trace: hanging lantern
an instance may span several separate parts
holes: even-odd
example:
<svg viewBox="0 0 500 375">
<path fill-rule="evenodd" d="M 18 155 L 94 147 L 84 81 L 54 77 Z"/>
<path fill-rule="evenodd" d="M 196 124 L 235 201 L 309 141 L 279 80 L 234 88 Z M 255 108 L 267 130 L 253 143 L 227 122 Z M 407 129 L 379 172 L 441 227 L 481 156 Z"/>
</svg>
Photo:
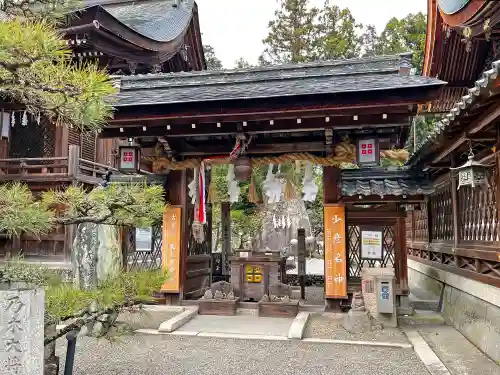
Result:
<svg viewBox="0 0 500 375">
<path fill-rule="evenodd" d="M 124 146 L 119 147 L 119 152 L 120 160 L 118 169 L 124 173 L 137 173 L 140 169 L 140 146 L 131 144 L 130 145 Z"/>
<path fill-rule="evenodd" d="M 488 183 L 487 176 L 487 167 L 478 162 L 474 160 L 474 155 L 471 153 L 469 153 L 468 161 L 464 164 L 456 168 L 451 168 L 449 169 L 458 171 L 458 190 L 462 186 L 470 186 L 473 188 Z"/>
<path fill-rule="evenodd" d="M 376 138 L 367 138 L 363 139 L 357 139 L 356 153 L 357 163 L 360 166 L 375 166 L 379 165 L 380 161 L 379 140 Z"/>
<path fill-rule="evenodd" d="M 234 162 L 234 171 L 235 179 L 239 181 L 247 181 L 250 179 L 252 172 L 252 164 L 251 160 L 247 157 L 238 157 Z"/>
</svg>

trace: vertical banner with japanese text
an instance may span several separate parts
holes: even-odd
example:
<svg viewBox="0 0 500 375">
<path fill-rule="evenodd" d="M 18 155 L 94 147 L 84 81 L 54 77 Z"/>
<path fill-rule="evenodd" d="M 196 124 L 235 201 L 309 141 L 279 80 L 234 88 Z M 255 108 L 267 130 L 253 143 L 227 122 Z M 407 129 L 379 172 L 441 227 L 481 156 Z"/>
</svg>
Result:
<svg viewBox="0 0 500 375">
<path fill-rule="evenodd" d="M 336 298 L 343 299 L 347 298 L 347 274 L 346 259 L 347 255 L 346 250 L 346 233 L 345 210 L 344 205 L 338 204 L 325 204 L 324 209 L 324 248 L 325 270 L 325 298 Z"/>
<path fill-rule="evenodd" d="M 181 229 L 181 207 L 171 206 L 167 206 L 163 214 L 162 251 L 162 268 L 168 270 L 168 278 L 161 288 L 161 292 L 176 293 L 180 292 L 180 263 Z"/>
</svg>

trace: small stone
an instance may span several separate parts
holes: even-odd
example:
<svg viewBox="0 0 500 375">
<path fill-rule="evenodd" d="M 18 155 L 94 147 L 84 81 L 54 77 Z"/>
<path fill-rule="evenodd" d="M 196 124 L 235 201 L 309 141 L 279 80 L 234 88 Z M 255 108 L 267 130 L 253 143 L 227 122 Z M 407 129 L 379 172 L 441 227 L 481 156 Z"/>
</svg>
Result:
<svg viewBox="0 0 500 375">
<path fill-rule="evenodd" d="M 202 298 L 203 299 L 213 299 L 213 295 L 211 290 L 209 289 L 210 290 L 206 290 Z"/>
<path fill-rule="evenodd" d="M 343 325 L 346 330 L 352 333 L 363 333 L 372 331 L 372 323 L 370 315 L 368 311 L 362 311 L 350 310 L 346 316 L 345 316 Z"/>
<path fill-rule="evenodd" d="M 223 293 L 221 291 L 217 290 L 214 295 L 214 297 L 216 300 L 220 300 L 223 299 Z"/>
</svg>

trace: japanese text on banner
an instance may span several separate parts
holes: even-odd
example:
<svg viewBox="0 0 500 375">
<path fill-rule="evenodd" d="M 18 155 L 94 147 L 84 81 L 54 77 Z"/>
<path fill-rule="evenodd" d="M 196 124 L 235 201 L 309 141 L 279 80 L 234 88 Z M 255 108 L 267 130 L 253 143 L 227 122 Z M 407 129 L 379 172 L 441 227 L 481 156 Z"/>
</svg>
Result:
<svg viewBox="0 0 500 375">
<path fill-rule="evenodd" d="M 163 217 L 163 231 L 162 254 L 162 267 L 168 271 L 168 278 L 161 288 L 162 292 L 178 293 L 180 290 L 180 264 L 181 214 L 181 207 L 170 206 L 165 209 Z"/>
<path fill-rule="evenodd" d="M 347 298 L 347 293 L 346 257 L 345 220 L 345 208 L 341 205 L 330 205 L 324 207 L 325 254 L 325 296 L 328 298 Z"/>
</svg>

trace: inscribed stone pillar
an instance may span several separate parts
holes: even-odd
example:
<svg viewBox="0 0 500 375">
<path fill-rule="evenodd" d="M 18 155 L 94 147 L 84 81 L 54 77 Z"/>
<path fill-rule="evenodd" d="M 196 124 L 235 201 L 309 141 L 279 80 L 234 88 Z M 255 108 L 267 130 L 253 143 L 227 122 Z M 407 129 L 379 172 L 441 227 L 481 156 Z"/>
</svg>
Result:
<svg viewBox="0 0 500 375">
<path fill-rule="evenodd" d="M 44 367 L 44 293 L 43 289 L 13 289 L 11 290 L 0 290 L 0 372 L 4 375 L 43 375 Z"/>
</svg>

